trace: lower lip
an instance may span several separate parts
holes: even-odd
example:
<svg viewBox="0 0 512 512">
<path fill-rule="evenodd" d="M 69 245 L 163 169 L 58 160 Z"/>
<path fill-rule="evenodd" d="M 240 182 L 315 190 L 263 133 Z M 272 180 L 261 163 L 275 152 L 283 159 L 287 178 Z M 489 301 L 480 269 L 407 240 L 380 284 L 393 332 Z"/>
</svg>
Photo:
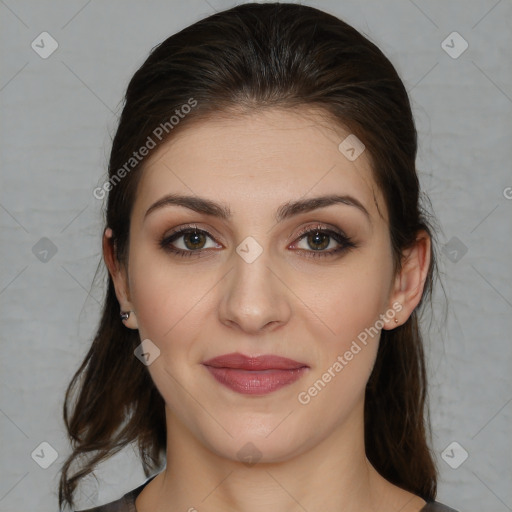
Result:
<svg viewBox="0 0 512 512">
<path fill-rule="evenodd" d="M 251 394 L 255 395 L 262 394 L 266 394 L 275 391 L 296 381 L 303 375 L 308 368 L 304 367 L 290 370 L 274 369 L 256 371 L 228 368 L 221 368 L 206 366 L 206 367 L 217 381 L 236 392 L 243 394 Z"/>
</svg>

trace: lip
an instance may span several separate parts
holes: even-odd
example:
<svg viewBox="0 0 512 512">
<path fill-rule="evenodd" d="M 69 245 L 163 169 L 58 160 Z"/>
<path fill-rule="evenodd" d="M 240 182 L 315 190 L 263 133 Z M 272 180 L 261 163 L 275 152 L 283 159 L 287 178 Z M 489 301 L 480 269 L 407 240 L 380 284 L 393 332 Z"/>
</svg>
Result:
<svg viewBox="0 0 512 512">
<path fill-rule="evenodd" d="M 273 355 L 248 356 L 238 353 L 230 353 L 207 360 L 203 364 L 217 381 L 234 391 L 243 394 L 265 394 L 275 391 L 296 381 L 309 369 L 308 365 L 291 359 Z"/>
<path fill-rule="evenodd" d="M 211 367 L 220 368 L 227 368 L 249 370 L 291 370 L 309 366 L 307 364 L 283 357 L 269 354 L 258 356 L 249 356 L 239 353 L 229 353 L 204 361 L 203 364 Z"/>
</svg>

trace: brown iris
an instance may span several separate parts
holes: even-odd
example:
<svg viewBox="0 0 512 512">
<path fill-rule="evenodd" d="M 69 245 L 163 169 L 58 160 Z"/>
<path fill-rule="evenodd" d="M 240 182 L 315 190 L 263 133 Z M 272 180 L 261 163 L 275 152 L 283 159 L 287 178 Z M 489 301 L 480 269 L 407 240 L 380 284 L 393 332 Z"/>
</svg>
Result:
<svg viewBox="0 0 512 512">
<path fill-rule="evenodd" d="M 183 239 L 186 247 L 191 250 L 200 249 L 204 246 L 206 239 L 204 233 L 195 231 L 183 234 Z"/>
<path fill-rule="evenodd" d="M 320 232 L 312 232 L 307 236 L 307 240 L 308 244 L 312 249 L 317 250 L 321 250 L 326 248 L 329 244 L 330 236 L 324 233 Z"/>
</svg>

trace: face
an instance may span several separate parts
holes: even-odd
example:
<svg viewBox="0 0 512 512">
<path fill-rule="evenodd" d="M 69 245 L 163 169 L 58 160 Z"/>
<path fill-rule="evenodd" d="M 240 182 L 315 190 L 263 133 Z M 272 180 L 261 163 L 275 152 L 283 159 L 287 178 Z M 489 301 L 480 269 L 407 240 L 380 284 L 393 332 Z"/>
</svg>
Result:
<svg viewBox="0 0 512 512">
<path fill-rule="evenodd" d="M 352 162 L 337 146 L 350 134 L 314 112 L 270 110 L 245 116 L 216 118 L 186 127 L 149 157 L 139 185 L 131 219 L 128 263 L 121 276 L 115 277 L 116 289 L 125 309 L 134 310 L 129 326 L 139 329 L 141 340 L 150 340 L 156 359 L 147 367 L 166 404 L 168 422 L 181 426 L 207 449 L 235 461 L 253 444 L 262 462 L 285 460 L 327 440 L 361 427 L 364 390 L 375 360 L 381 329 L 395 328 L 394 318 L 400 316 L 385 203 L 374 181 L 366 151 Z M 213 358 L 232 353 L 246 355 L 246 359 L 236 356 L 204 365 Z M 257 356 L 277 356 L 294 361 L 285 361 Z"/>
</svg>

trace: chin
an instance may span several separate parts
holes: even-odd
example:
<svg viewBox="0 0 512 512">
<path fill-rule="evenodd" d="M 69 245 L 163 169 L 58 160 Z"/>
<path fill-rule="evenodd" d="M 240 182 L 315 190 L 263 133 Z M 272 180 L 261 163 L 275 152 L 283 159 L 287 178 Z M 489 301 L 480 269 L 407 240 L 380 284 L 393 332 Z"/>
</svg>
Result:
<svg viewBox="0 0 512 512">
<path fill-rule="evenodd" d="M 207 448 L 219 456 L 237 462 L 242 462 L 248 466 L 258 463 L 277 463 L 289 460 L 307 449 L 309 444 L 314 442 L 312 436 L 308 434 L 308 429 L 301 428 L 297 430 L 287 419 L 283 420 L 286 415 L 281 415 L 277 417 L 267 417 L 267 421 L 261 421 L 256 424 L 252 421 L 241 422 L 239 417 L 236 422 L 231 423 L 227 429 L 231 435 L 230 437 L 224 430 L 222 435 L 212 437 L 211 427 L 206 429 L 204 438 Z"/>
</svg>

